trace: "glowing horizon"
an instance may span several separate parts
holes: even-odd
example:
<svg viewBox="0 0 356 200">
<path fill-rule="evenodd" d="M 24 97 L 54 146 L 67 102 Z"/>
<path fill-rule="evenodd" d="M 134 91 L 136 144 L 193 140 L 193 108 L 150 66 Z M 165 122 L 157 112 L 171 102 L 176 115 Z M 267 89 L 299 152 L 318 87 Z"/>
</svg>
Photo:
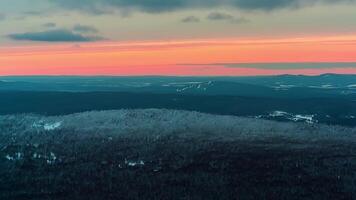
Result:
<svg viewBox="0 0 356 200">
<path fill-rule="evenodd" d="M 356 44 L 356 36 L 352 35 L 344 36 L 327 36 L 296 38 L 250 39 L 252 38 L 239 39 L 171 40 L 120 42 L 109 41 L 75 44 L 67 43 L 2 47 L 0 51 L 0 75 L 111 75 L 121 75 L 125 76 L 148 75 L 209 76 L 240 76 L 263 75 L 294 74 L 316 75 L 326 73 L 335 73 L 356 74 L 356 65 L 350 66 L 346 63 L 356 62 Z M 329 66 L 325 68 L 318 68 L 300 69 L 296 68 L 284 69 L 265 69 L 250 67 L 228 67 L 224 65 L 231 63 L 345 63 L 345 66 Z"/>
</svg>

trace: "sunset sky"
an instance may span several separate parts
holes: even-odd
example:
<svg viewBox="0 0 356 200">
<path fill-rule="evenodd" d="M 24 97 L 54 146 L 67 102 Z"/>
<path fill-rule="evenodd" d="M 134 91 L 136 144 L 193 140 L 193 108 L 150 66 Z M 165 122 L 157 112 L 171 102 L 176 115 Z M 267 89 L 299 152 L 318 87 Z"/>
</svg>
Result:
<svg viewBox="0 0 356 200">
<path fill-rule="evenodd" d="M 289 74 L 303 74 L 312 75 L 328 73 L 356 74 L 356 0 L 75 0 L 0 0 L 0 75 L 175 75 L 228 76 Z"/>
</svg>

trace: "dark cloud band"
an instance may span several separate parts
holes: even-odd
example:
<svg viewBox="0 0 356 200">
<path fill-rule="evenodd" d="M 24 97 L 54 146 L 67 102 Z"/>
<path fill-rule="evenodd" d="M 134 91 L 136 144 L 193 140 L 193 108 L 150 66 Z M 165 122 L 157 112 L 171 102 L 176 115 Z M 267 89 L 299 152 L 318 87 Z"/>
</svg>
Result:
<svg viewBox="0 0 356 200">
<path fill-rule="evenodd" d="M 86 25 L 77 24 L 73 27 L 73 31 L 81 33 L 96 33 L 99 31 L 94 27 Z"/>
<path fill-rule="evenodd" d="M 115 9 L 132 9 L 141 10 L 147 12 L 161 12 L 168 11 L 191 8 L 204 8 L 225 6 L 237 8 L 247 10 L 271 10 L 283 8 L 296 8 L 315 4 L 316 3 L 355 3 L 356 0 L 75 0 L 77 1 L 69 0 L 49 0 L 51 2 L 68 9 L 77 9 L 86 11 L 91 12 L 104 12 L 109 11 Z"/>
<path fill-rule="evenodd" d="M 72 32 L 73 31 L 62 29 L 58 29 L 56 30 L 52 30 L 40 32 L 34 32 L 20 33 L 12 34 L 8 35 L 8 37 L 14 40 L 36 41 L 53 42 L 85 42 L 101 40 L 104 39 L 98 36 L 87 36 Z"/>
</svg>

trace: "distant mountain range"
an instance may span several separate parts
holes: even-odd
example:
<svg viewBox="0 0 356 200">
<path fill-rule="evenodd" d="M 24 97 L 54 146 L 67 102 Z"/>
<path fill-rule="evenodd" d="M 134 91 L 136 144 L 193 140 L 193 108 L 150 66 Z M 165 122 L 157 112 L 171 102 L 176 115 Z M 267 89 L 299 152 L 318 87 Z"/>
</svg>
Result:
<svg viewBox="0 0 356 200">
<path fill-rule="evenodd" d="M 5 91 L 70 91 L 74 92 L 97 91 L 136 92 L 163 93 L 177 93 L 213 95 L 264 96 L 288 96 L 292 95 L 298 97 L 346 95 L 356 96 L 356 75 L 323 74 L 319 76 L 286 75 L 274 76 L 248 77 L 149 77 L 72 77 L 62 76 L 48 77 L 44 76 L 40 77 L 0 77 L 0 90 Z"/>
<path fill-rule="evenodd" d="M 356 75 L 323 74 L 319 76 L 286 75 L 253 77 L 132 77 L 74 77 L 62 76 L 48 77 L 44 76 L 38 77 L 0 77 L 0 114 L 29 113 L 34 113 L 50 115 L 59 115 L 85 111 L 134 108 L 160 108 L 190 110 L 216 114 L 232 115 L 283 121 L 290 121 L 312 123 L 320 123 L 356 126 Z"/>
</svg>

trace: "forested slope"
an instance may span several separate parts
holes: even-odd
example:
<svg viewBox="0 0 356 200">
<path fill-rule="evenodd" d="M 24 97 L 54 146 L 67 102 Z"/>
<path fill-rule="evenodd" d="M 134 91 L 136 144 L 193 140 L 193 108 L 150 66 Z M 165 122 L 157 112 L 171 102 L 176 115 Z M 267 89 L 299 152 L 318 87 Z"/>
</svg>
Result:
<svg viewBox="0 0 356 200">
<path fill-rule="evenodd" d="M 148 109 L 144 110 L 124 110 L 80 113 L 63 116 L 15 115 L 0 116 L 0 199 L 164 199 L 246 199 L 302 199 L 351 199 L 356 197 L 356 144 L 356 129 L 315 124 L 273 122 L 259 119 L 242 118 L 230 116 L 220 116 L 187 111 Z"/>
</svg>

